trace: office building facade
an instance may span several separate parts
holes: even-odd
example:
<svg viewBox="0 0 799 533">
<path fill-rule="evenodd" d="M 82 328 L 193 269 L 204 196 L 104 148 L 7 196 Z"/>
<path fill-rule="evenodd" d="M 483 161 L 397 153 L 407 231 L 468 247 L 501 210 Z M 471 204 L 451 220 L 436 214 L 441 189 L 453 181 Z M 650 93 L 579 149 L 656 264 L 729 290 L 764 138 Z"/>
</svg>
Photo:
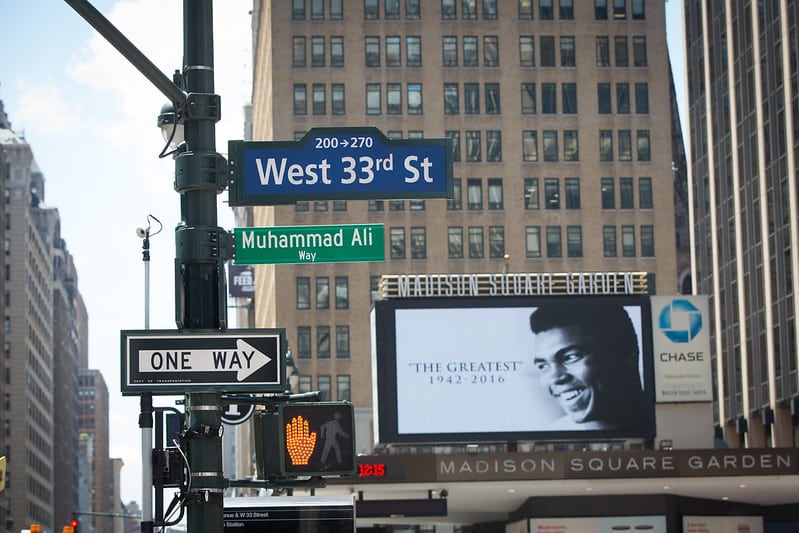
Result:
<svg viewBox="0 0 799 533">
<path fill-rule="evenodd" d="M 691 166 L 693 274 L 698 292 L 711 295 L 713 322 L 714 381 L 717 401 L 714 412 L 717 431 L 730 445 L 752 447 L 795 446 L 799 384 L 797 380 L 797 304 L 798 218 L 796 177 L 797 73 L 795 58 L 799 50 L 796 33 L 799 6 L 793 1 L 751 2 L 684 3 Z"/>
</svg>

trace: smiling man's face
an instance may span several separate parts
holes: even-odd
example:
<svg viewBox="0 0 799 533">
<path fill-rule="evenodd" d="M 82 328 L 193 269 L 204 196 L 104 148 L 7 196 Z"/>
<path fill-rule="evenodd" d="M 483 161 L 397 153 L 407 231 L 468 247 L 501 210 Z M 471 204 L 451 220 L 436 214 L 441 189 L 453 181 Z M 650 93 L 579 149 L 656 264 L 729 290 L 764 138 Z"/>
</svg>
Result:
<svg viewBox="0 0 799 533">
<path fill-rule="evenodd" d="M 607 358 L 595 353 L 595 348 L 579 327 L 551 328 L 534 335 L 534 366 L 538 369 L 540 382 L 558 402 L 575 423 L 595 421 L 602 417 L 606 406 L 603 405 L 603 393 L 607 396 L 608 378 L 603 360 Z"/>
</svg>

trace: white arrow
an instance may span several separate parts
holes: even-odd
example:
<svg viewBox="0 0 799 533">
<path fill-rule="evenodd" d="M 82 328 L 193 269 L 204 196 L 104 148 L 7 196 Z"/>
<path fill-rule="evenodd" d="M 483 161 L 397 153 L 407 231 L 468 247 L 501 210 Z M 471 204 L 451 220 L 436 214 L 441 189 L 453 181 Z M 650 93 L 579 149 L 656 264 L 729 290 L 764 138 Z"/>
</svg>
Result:
<svg viewBox="0 0 799 533">
<path fill-rule="evenodd" d="M 272 358 L 258 350 L 242 339 L 237 339 L 237 350 L 215 349 L 139 350 L 139 372 L 218 372 L 237 371 L 237 380 L 242 381 L 270 362 Z"/>
</svg>

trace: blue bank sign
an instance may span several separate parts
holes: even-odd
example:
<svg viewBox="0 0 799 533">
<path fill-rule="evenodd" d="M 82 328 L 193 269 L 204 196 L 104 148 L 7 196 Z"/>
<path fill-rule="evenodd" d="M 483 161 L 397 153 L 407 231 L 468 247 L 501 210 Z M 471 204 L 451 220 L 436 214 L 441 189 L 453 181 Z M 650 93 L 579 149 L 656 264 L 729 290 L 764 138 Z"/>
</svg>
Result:
<svg viewBox="0 0 799 533">
<path fill-rule="evenodd" d="M 343 127 L 339 128 L 313 128 L 298 141 L 229 142 L 229 201 L 231 206 L 277 205 L 304 200 L 361 199 L 444 198 L 450 196 L 452 185 L 452 159 L 449 139 L 388 139 L 376 127 Z"/>
</svg>

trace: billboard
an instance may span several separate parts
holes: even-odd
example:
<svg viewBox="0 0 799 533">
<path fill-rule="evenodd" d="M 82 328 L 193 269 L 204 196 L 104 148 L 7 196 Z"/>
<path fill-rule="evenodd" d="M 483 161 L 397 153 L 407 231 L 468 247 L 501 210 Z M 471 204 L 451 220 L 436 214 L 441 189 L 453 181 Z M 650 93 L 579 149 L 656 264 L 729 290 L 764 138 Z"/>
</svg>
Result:
<svg viewBox="0 0 799 533">
<path fill-rule="evenodd" d="M 461 442 L 572 438 L 653 438 L 655 430 L 650 304 L 647 296 L 440 298 L 395 299 L 376 302 L 372 312 L 372 348 L 374 415 L 377 424 L 376 439 L 380 443 Z"/>
<path fill-rule="evenodd" d="M 698 402 L 709 402 L 713 400 L 711 362 L 709 299 L 707 295 L 695 296 L 655 296 L 651 297 L 653 329 L 653 345 L 656 382 L 656 401 L 673 403 Z"/>
</svg>

